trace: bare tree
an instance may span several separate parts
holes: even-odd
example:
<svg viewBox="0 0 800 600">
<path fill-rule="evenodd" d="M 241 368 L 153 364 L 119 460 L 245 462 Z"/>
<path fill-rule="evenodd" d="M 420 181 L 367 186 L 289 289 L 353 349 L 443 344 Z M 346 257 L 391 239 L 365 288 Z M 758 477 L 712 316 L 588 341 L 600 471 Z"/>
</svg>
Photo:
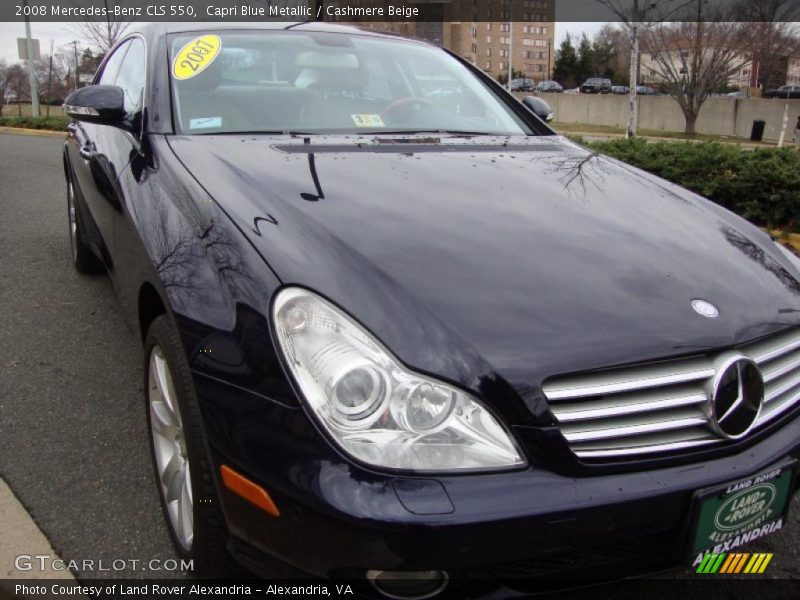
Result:
<svg viewBox="0 0 800 600">
<path fill-rule="evenodd" d="M 629 139 L 635 137 L 638 124 L 638 104 L 636 99 L 639 76 L 639 44 L 641 32 L 654 23 L 668 20 L 687 3 L 687 0 L 596 0 L 619 18 L 629 35 L 630 60 L 629 75 L 629 116 L 626 135 Z"/>
<path fill-rule="evenodd" d="M 800 52 L 800 33 L 796 21 L 800 20 L 800 4 L 795 0 L 740 0 L 738 8 L 740 18 L 750 23 L 751 54 L 756 77 L 756 83 L 765 89 L 779 86 L 786 83 L 786 72 L 789 59 Z"/>
<path fill-rule="evenodd" d="M 128 20 L 117 20 L 109 13 L 105 20 L 99 21 L 92 20 L 91 17 L 86 17 L 67 26 L 76 35 L 93 47 L 98 49 L 104 56 L 123 37 L 132 23 Z M 73 0 L 73 5 L 80 6 L 87 4 L 81 0 Z M 104 0 L 107 6 L 109 0 Z"/>
<path fill-rule="evenodd" d="M 7 63 L 5 59 L 0 59 L 0 117 L 4 116 L 3 115 L 3 108 L 5 104 L 6 98 L 6 91 L 8 87 L 7 74 L 9 68 Z"/>
<path fill-rule="evenodd" d="M 710 9 L 704 0 L 692 0 L 691 19 L 682 22 L 657 24 L 647 30 L 645 44 L 656 67 L 655 71 L 662 83 L 662 88 L 678 102 L 684 116 L 686 134 L 693 134 L 700 109 L 712 92 L 727 85 L 731 77 L 751 62 L 750 53 L 746 51 L 752 31 L 750 24 L 736 21 L 738 15 L 720 7 Z"/>
<path fill-rule="evenodd" d="M 616 83 L 622 74 L 629 72 L 628 36 L 625 31 L 608 22 L 594 35 L 593 46 L 595 53 L 595 71 L 599 76 L 611 78 Z"/>
<path fill-rule="evenodd" d="M 30 99 L 30 83 L 27 71 L 21 64 L 17 63 L 7 68 L 6 75 L 7 91 L 14 95 L 18 108 L 18 113 L 20 117 L 22 116 L 21 107 L 22 100 Z"/>
</svg>

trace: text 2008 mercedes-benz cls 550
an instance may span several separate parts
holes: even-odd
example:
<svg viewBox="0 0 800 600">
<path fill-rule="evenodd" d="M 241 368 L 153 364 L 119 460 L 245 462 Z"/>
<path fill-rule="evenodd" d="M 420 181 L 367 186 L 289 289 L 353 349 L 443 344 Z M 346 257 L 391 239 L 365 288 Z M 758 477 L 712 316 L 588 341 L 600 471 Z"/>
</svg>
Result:
<svg viewBox="0 0 800 600">
<path fill-rule="evenodd" d="M 312 23 L 247 26 L 153 25 L 126 37 L 108 54 L 92 85 L 77 91 L 65 103 L 72 120 L 64 157 L 73 263 L 80 271 L 107 269 L 144 344 L 144 394 L 161 503 L 177 549 L 200 569 L 213 569 L 228 552 L 258 572 L 363 581 L 365 593 L 410 599 L 458 591 L 468 577 L 485 587 L 534 589 L 548 576 L 566 584 L 584 578 L 629 576 L 698 561 L 706 551 L 727 551 L 780 530 L 797 485 L 793 477 L 800 446 L 800 262 L 762 231 L 699 196 L 560 137 L 487 76 L 452 54 L 420 42 Z"/>
</svg>

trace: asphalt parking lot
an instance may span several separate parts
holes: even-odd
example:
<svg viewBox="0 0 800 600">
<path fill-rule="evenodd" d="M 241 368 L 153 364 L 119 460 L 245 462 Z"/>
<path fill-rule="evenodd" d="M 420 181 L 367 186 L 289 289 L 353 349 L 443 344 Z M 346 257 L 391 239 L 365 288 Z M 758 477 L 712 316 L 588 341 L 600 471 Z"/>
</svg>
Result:
<svg viewBox="0 0 800 600">
<path fill-rule="evenodd" d="M 0 135 L 0 373 L 0 473 L 63 558 L 103 560 L 106 566 L 116 559 L 166 559 L 174 556 L 169 537 L 161 522 L 156 489 L 152 479 L 140 377 L 141 352 L 138 340 L 116 310 L 114 290 L 107 276 L 81 276 L 70 266 L 60 138 Z M 102 573 L 82 571 L 79 577 L 143 576 L 131 569 Z"/>
<path fill-rule="evenodd" d="M 110 281 L 104 276 L 81 276 L 70 266 L 60 138 L 0 134 L 0 387 L 0 473 L 62 557 L 67 560 L 101 559 L 107 564 L 119 559 L 149 560 L 175 557 L 160 515 L 156 489 L 152 477 L 141 389 L 141 352 L 138 338 L 123 322 Z M 800 580 L 800 507 L 796 499 L 790 521 L 782 533 L 745 550 L 776 553 L 765 577 Z M 78 578 L 165 576 L 164 572 L 148 572 L 129 568 L 102 573 L 79 569 Z M 668 579 L 699 577 L 686 569 L 667 574 Z M 653 591 L 668 589 L 669 581 L 653 582 Z"/>
</svg>

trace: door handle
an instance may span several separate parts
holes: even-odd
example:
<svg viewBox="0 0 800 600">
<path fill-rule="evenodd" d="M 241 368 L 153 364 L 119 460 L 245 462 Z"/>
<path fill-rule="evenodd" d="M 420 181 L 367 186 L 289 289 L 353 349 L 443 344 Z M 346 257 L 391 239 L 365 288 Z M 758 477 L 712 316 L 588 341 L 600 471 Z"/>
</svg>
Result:
<svg viewBox="0 0 800 600">
<path fill-rule="evenodd" d="M 89 144 L 86 144 L 80 148 L 79 153 L 81 157 L 87 160 L 91 160 L 94 156 L 94 152 Z"/>
</svg>

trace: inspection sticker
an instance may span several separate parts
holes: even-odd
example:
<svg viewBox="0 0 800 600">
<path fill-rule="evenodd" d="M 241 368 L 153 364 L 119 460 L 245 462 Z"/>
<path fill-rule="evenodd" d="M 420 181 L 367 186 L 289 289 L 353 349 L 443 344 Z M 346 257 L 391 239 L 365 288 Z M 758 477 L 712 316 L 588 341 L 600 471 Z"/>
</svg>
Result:
<svg viewBox="0 0 800 600">
<path fill-rule="evenodd" d="M 218 128 L 222 126 L 222 117 L 207 117 L 205 118 L 199 118 L 191 119 L 189 125 L 190 129 L 197 129 Z"/>
<path fill-rule="evenodd" d="M 216 35 L 204 35 L 192 40 L 182 47 L 175 57 L 172 66 L 173 77 L 178 80 L 187 80 L 201 73 L 212 64 L 217 57 L 221 47 L 221 38 Z"/>
<path fill-rule="evenodd" d="M 385 126 L 379 114 L 353 114 L 351 117 L 357 127 L 383 127 Z"/>
</svg>

